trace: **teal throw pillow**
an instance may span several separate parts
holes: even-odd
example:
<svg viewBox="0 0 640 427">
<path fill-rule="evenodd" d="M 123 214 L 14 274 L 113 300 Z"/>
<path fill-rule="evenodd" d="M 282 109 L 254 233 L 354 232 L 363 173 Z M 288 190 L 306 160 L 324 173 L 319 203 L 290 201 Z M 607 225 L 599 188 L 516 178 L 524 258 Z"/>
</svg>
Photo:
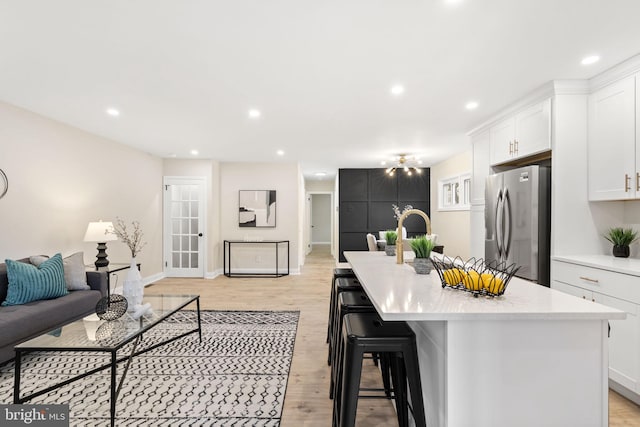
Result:
<svg viewBox="0 0 640 427">
<path fill-rule="evenodd" d="M 60 253 L 43 262 L 37 267 L 30 264 L 6 259 L 8 282 L 7 298 L 2 302 L 2 306 L 20 305 L 33 301 L 51 299 L 66 295 L 68 293 L 64 277 L 64 271 L 62 258 Z"/>
</svg>

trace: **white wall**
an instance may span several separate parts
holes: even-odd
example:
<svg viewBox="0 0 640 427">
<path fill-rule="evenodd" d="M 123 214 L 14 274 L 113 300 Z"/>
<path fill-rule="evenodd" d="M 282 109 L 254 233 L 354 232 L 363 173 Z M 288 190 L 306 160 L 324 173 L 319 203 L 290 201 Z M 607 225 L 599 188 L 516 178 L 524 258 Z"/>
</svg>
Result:
<svg viewBox="0 0 640 427">
<path fill-rule="evenodd" d="M 430 172 L 431 212 L 432 232 L 438 235 L 437 243 L 444 246 L 444 253 L 452 257 L 459 256 L 463 259 L 469 258 L 470 226 L 470 214 L 468 210 L 460 211 L 438 211 L 438 180 L 450 178 L 459 175 L 471 172 L 472 164 L 472 155 L 471 150 L 467 150 L 431 167 Z"/>
<path fill-rule="evenodd" d="M 21 258 L 36 254 L 53 254 L 60 251 L 65 256 L 77 251 L 84 251 L 85 264 L 93 264 L 97 252 L 95 243 L 84 243 L 83 239 L 88 223 L 97 220 L 114 221 L 117 215 L 128 223 L 134 220 L 140 221 L 146 244 L 137 259 L 142 265 L 142 275 L 146 277 L 162 273 L 162 162 L 159 158 L 4 103 L 0 103 L 0 166 L 7 174 L 9 181 L 9 192 L 0 202 L 0 260 Z M 107 243 L 110 262 L 129 262 L 131 257 L 127 245 L 114 241 Z"/>
<path fill-rule="evenodd" d="M 640 201 L 629 201 L 624 203 L 624 207 L 623 226 L 632 228 L 640 234 Z M 636 258 L 640 258 L 640 243 L 636 242 L 630 246 L 631 252 L 630 256 Z M 608 250 L 612 250 L 610 244 L 608 244 Z"/>
<path fill-rule="evenodd" d="M 305 182 L 305 188 L 307 192 L 333 192 L 335 184 L 333 179 L 331 180 L 311 180 L 307 179 Z"/>
<path fill-rule="evenodd" d="M 299 253 L 301 243 L 300 239 L 302 228 L 300 210 L 304 211 L 304 198 L 299 201 L 302 188 L 298 165 L 294 163 L 220 163 L 220 240 L 230 240 L 257 239 L 272 240 L 281 239 L 290 241 L 290 265 L 293 273 L 297 270 L 300 262 Z M 276 212 L 276 228 L 241 228 L 238 224 L 238 204 L 239 190 L 276 190 L 277 207 Z M 255 253 L 247 254 L 246 263 L 247 268 L 257 268 L 268 267 L 270 260 L 266 254 L 262 255 Z M 217 261 L 218 265 L 222 266 L 222 254 Z"/>
<path fill-rule="evenodd" d="M 216 261 L 221 259 L 222 244 L 220 236 L 220 166 L 218 161 L 212 160 L 178 159 L 164 159 L 163 164 L 163 176 L 205 177 L 206 183 L 206 213 L 207 217 L 205 221 L 206 226 L 205 233 L 207 245 L 206 276 L 211 277 L 215 276 L 217 270 L 222 267 L 222 263 Z"/>
</svg>

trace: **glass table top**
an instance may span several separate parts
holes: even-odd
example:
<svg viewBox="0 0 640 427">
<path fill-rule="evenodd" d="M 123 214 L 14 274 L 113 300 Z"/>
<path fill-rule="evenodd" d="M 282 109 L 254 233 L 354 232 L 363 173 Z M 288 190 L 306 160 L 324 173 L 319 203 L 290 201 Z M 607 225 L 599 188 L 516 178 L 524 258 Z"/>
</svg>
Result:
<svg viewBox="0 0 640 427">
<path fill-rule="evenodd" d="M 180 310 L 198 299 L 200 295 L 150 295 L 144 297 L 143 304 L 150 303 L 152 311 L 135 320 L 129 312 L 118 319 L 111 321 L 101 320 L 94 314 L 29 340 L 16 346 L 16 349 L 25 350 L 81 350 L 109 351 L 119 348 L 147 330 L 161 322 Z"/>
</svg>

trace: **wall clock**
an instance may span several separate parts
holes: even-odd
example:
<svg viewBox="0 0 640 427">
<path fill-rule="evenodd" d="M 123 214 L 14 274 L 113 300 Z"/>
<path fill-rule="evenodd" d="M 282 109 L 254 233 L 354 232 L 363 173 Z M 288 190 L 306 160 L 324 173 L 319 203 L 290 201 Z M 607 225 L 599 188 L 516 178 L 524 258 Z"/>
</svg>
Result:
<svg viewBox="0 0 640 427">
<path fill-rule="evenodd" d="M 0 170 L 0 199 L 4 197 L 6 194 L 8 190 L 8 179 L 5 173 L 1 168 Z"/>
</svg>

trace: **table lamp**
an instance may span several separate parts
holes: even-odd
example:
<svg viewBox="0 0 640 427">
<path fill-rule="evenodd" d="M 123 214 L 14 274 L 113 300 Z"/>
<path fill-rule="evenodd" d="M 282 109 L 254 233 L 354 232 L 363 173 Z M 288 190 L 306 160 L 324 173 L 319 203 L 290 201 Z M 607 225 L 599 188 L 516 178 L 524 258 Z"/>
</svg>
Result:
<svg viewBox="0 0 640 427">
<path fill-rule="evenodd" d="M 104 222 L 101 221 L 97 222 L 90 222 L 87 228 L 84 238 L 84 242 L 98 242 L 97 248 L 98 252 L 95 264 L 96 268 L 105 267 L 109 264 L 107 257 L 106 248 L 107 250 L 106 242 L 117 240 L 117 236 L 112 232 L 113 226 L 112 222 Z"/>
</svg>

